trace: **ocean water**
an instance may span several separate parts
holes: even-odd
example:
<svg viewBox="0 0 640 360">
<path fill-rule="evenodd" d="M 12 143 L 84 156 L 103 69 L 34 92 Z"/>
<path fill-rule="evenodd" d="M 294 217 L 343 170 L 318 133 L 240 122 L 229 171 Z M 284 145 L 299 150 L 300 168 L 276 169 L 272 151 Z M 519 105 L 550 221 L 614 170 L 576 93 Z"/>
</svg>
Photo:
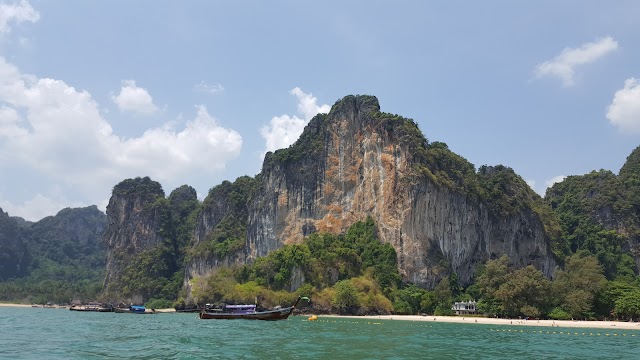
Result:
<svg viewBox="0 0 640 360">
<path fill-rule="evenodd" d="M 237 320 L 200 320 L 193 314 L 168 314 L 146 315 L 106 313 L 74 312 L 63 309 L 21 308 L 0 307 L 0 358 L 5 359 L 608 359 L 640 359 L 640 331 L 625 331 L 466 324 L 452 324 L 433 322 L 328 318 L 320 316 L 320 321 L 308 321 L 306 316 L 292 316 L 288 320 L 272 322 Z"/>
</svg>

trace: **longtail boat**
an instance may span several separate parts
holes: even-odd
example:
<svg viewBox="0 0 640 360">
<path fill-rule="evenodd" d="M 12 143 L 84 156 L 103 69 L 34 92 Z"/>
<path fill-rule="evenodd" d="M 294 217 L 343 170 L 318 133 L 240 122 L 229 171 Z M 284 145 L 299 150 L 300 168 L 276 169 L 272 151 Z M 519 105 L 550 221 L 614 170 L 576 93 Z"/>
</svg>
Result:
<svg viewBox="0 0 640 360">
<path fill-rule="evenodd" d="M 284 320 L 288 318 L 298 304 L 302 299 L 309 300 L 307 297 L 299 297 L 292 306 L 283 308 L 275 308 L 271 310 L 263 311 L 256 311 L 256 305 L 227 305 L 219 309 L 211 309 L 206 307 L 200 312 L 199 317 L 201 319 L 223 319 L 230 320 L 235 319 L 258 320 L 265 320 L 269 321 Z"/>
<path fill-rule="evenodd" d="M 142 314 L 156 314 L 156 313 L 155 309 L 151 309 L 151 311 L 147 311 L 147 310 L 144 306 L 140 306 L 132 305 L 133 306 L 125 307 L 121 307 L 115 308 L 115 312 L 118 313 Z"/>
<path fill-rule="evenodd" d="M 70 311 L 76 311 L 97 312 L 113 312 L 114 310 L 113 306 L 111 305 L 104 305 L 100 303 L 96 302 L 90 302 L 89 304 L 85 305 L 74 305 L 69 308 Z"/>
</svg>

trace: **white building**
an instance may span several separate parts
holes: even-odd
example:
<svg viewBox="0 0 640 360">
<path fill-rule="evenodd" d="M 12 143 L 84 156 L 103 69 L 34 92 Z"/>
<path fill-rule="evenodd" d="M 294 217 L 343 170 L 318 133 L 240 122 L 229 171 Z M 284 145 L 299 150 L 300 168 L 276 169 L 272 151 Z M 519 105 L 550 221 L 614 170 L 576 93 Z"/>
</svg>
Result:
<svg viewBox="0 0 640 360">
<path fill-rule="evenodd" d="M 458 315 L 473 314 L 477 314 L 477 304 L 475 300 L 471 301 L 457 302 L 456 301 L 452 307 L 452 310 Z"/>
</svg>

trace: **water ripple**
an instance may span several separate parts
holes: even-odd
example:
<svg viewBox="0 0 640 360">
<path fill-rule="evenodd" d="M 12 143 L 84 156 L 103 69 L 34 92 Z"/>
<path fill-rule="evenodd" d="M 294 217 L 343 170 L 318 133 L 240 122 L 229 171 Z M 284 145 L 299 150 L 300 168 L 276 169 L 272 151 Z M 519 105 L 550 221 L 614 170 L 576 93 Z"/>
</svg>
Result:
<svg viewBox="0 0 640 360">
<path fill-rule="evenodd" d="M 511 328 L 483 325 L 432 323 L 404 321 L 369 321 L 356 319 L 322 318 L 316 322 L 307 322 L 304 317 L 293 317 L 286 321 L 272 322 L 199 320 L 192 314 L 169 314 L 147 315 L 104 313 L 79 313 L 54 309 L 0 308 L 0 358 L 23 359 L 278 359 L 483 359 L 635 359 L 640 351 L 640 332 L 624 331 L 608 336 L 602 330 L 600 336 L 579 330 L 555 328 L 556 333 L 539 332 L 544 328 L 526 327 Z"/>
</svg>

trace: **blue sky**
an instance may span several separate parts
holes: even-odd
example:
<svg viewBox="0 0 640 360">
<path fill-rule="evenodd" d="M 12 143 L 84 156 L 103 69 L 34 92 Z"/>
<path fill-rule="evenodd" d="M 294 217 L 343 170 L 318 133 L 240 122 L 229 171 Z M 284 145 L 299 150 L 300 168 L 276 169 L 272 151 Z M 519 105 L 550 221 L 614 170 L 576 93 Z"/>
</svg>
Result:
<svg viewBox="0 0 640 360">
<path fill-rule="evenodd" d="M 502 164 L 511 167 L 541 195 L 552 181 L 604 168 L 617 173 L 628 155 L 640 142 L 640 1 L 466 1 L 232 1 L 0 1 L 0 207 L 9 214 L 36 221 L 63 208 L 93 205 L 105 209 L 113 186 L 125 178 L 148 176 L 161 183 L 167 194 L 184 183 L 194 187 L 202 199 L 218 183 L 259 172 L 263 153 L 292 144 L 314 113 L 326 112 L 335 101 L 349 94 L 377 95 L 382 110 L 414 119 L 429 140 L 446 142 L 451 149 L 477 166 Z"/>
</svg>

